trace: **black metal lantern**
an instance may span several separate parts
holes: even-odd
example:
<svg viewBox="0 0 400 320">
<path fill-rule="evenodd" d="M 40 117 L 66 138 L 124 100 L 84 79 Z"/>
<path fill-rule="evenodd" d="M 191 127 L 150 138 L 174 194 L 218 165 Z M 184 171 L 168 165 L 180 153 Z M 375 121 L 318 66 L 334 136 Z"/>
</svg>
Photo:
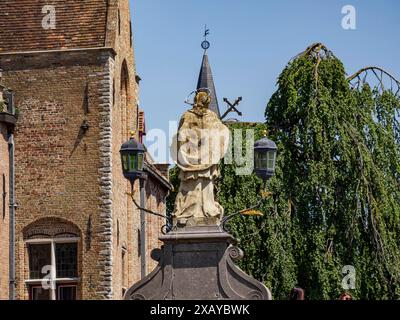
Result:
<svg viewBox="0 0 400 320">
<path fill-rule="evenodd" d="M 275 172 L 275 168 L 277 151 L 277 147 L 274 141 L 273 141 L 265 137 L 256 142 L 254 146 L 254 173 L 265 181 L 269 179 L 273 176 Z"/>
<path fill-rule="evenodd" d="M 144 177 L 143 176 L 144 156 L 145 150 L 144 146 L 140 143 L 133 138 L 135 137 L 131 137 L 129 141 L 124 143 L 121 147 L 120 151 L 122 163 L 122 166 L 124 177 L 133 183 L 136 179 Z"/>
</svg>

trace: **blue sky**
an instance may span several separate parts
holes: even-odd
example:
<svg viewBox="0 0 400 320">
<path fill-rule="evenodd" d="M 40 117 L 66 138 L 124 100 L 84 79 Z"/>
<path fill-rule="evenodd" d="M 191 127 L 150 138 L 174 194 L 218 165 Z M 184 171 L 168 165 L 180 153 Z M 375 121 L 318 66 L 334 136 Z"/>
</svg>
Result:
<svg viewBox="0 0 400 320">
<path fill-rule="evenodd" d="M 363 67 L 370 65 L 381 66 L 400 78 L 400 44 L 399 40 L 400 20 L 400 1 L 396 0 L 328 0 L 321 1 L 309 0 L 282 0 L 278 1 L 262 0 L 131 0 L 131 6 L 137 70 L 142 79 L 140 94 L 140 107 L 145 110 L 147 130 L 158 128 L 168 132 L 168 121 L 177 120 L 188 107 L 183 101 L 190 92 L 195 89 L 203 52 L 200 46 L 205 24 L 209 26 L 211 47 L 208 54 L 212 68 L 221 110 L 223 113 L 226 108 L 222 100 L 223 96 L 233 100 L 240 95 L 244 98 L 240 108 L 244 115 L 240 120 L 247 121 L 263 121 L 265 107 L 271 95 L 276 88 L 276 79 L 288 61 L 313 42 L 322 42 L 329 48 L 344 62 L 347 72 L 351 74 Z M 346 5 L 353 5 L 356 10 L 356 30 L 346 30 L 342 28 L 342 8 Z"/>
</svg>

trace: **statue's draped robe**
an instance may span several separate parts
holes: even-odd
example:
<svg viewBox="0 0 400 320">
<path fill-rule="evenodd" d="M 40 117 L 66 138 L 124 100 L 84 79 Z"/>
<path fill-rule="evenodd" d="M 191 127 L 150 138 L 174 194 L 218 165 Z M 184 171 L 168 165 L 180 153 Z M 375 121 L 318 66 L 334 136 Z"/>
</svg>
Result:
<svg viewBox="0 0 400 320">
<path fill-rule="evenodd" d="M 224 213 L 223 207 L 214 199 L 214 180 L 219 176 L 218 167 L 218 163 L 224 156 L 228 148 L 229 142 L 229 130 L 222 122 L 214 112 L 207 109 L 193 108 L 185 113 L 181 119 L 178 132 L 178 139 L 176 143 L 177 149 L 177 156 L 175 160 L 180 170 L 180 188 L 176 199 L 175 208 L 173 215 L 175 223 L 186 224 L 188 220 L 192 220 L 192 224 L 200 224 L 205 222 L 218 224 Z"/>
</svg>

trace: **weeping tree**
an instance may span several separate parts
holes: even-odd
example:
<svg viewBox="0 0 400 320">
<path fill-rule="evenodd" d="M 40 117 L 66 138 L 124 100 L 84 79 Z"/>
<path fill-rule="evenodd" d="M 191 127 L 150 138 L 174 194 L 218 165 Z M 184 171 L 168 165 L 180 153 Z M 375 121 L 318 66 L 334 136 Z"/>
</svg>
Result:
<svg viewBox="0 0 400 320">
<path fill-rule="evenodd" d="M 270 99 L 266 109 L 266 122 L 271 137 L 280 143 L 280 187 L 275 191 L 280 198 L 288 199 L 291 207 L 291 229 L 297 283 L 306 288 L 309 298 L 337 298 L 342 288 L 342 267 L 346 265 L 355 266 L 356 276 L 354 295 L 359 298 L 384 299 L 400 297 L 400 202 L 399 173 L 400 166 L 398 113 L 400 109 L 399 98 L 393 90 L 384 88 L 382 78 L 379 86 L 371 87 L 366 78 L 360 76 L 365 70 L 348 80 L 342 63 L 323 44 L 314 44 L 290 62 L 279 77 L 277 90 Z M 355 88 L 348 81 L 360 80 Z"/>
<path fill-rule="evenodd" d="M 291 288 L 296 285 L 305 288 L 307 299 L 337 299 L 343 291 L 343 266 L 353 266 L 355 271 L 355 289 L 350 291 L 354 297 L 360 299 L 400 299 L 400 103 L 399 94 L 400 82 L 383 70 L 375 67 L 364 68 L 347 79 L 344 67 L 340 60 L 322 44 L 313 44 L 290 61 L 278 78 L 277 89 L 268 103 L 265 114 L 267 122 L 258 125 L 238 124 L 231 125 L 231 130 L 244 129 L 254 130 L 256 139 L 261 137 L 263 131 L 267 130 L 269 138 L 277 142 L 279 150 L 276 173 L 268 185 L 269 196 L 260 208 L 264 217 L 237 217 L 230 223 L 230 230 L 238 238 L 245 253 L 241 266 L 244 270 L 271 288 L 275 299 L 286 299 Z M 237 164 L 220 164 L 221 175 L 217 191 L 219 200 L 228 214 L 257 203 L 262 186 L 261 181 L 253 175 L 239 177 L 235 171 Z M 173 176 L 177 185 L 177 172 L 173 171 Z M 242 144 L 250 143 L 243 137 Z"/>
</svg>

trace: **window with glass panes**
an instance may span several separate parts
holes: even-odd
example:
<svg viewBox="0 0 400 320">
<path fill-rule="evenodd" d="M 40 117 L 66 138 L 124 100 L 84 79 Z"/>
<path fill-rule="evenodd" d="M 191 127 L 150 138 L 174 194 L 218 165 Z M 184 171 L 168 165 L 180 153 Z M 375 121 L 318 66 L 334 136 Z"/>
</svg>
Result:
<svg viewBox="0 0 400 320">
<path fill-rule="evenodd" d="M 32 240 L 27 242 L 29 261 L 29 278 L 26 282 L 30 287 L 30 298 L 33 300 L 75 300 L 77 297 L 77 286 L 79 281 L 78 274 L 78 243 L 77 239 L 48 239 L 44 240 Z M 43 278 L 48 285 L 44 287 L 41 284 Z"/>
</svg>

